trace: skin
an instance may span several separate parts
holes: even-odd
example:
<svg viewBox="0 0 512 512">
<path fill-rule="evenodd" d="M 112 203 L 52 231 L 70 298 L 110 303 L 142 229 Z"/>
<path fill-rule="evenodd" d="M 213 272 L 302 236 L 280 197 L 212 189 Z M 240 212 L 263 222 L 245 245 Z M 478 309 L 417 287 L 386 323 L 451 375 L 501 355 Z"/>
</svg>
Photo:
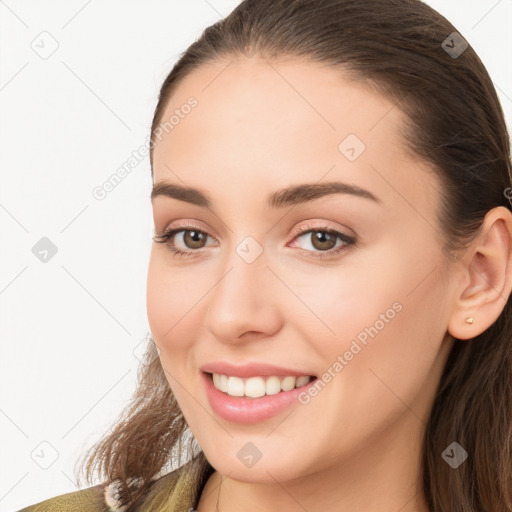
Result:
<svg viewBox="0 0 512 512">
<path fill-rule="evenodd" d="M 147 306 L 149 323 L 170 386 L 197 441 L 216 470 L 204 487 L 197 510 L 201 512 L 220 511 L 306 511 L 428 512 L 421 484 L 421 454 L 424 431 L 445 362 L 455 337 L 468 340 L 484 331 L 501 313 L 512 286 L 510 258 L 511 212 L 497 207 L 487 215 L 481 235 L 456 259 L 450 262 L 442 252 L 441 229 L 436 220 L 440 183 L 430 169 L 407 152 L 398 132 L 404 120 L 398 108 L 371 89 L 349 81 L 342 71 L 301 60 L 266 61 L 256 56 L 208 63 L 188 75 L 172 95 L 163 116 L 165 120 L 193 94 L 199 104 L 154 147 L 154 183 L 164 181 L 200 188 L 212 198 L 212 208 L 203 208 L 161 195 L 152 201 L 156 235 L 186 220 L 209 235 L 203 245 L 185 245 L 182 231 L 173 238 L 177 248 L 198 252 L 190 257 L 174 257 L 164 244 L 153 243 L 148 273 Z M 247 426 L 223 420 L 212 411 L 200 378 L 200 365 L 221 359 L 238 363 L 261 360 L 321 376 L 349 347 L 360 332 L 372 325 L 397 301 L 403 307 L 306 406 L 298 403 L 269 420 Z M 288 185 L 340 180 L 370 190 L 380 201 L 336 193 L 307 203 L 276 210 L 266 208 L 266 195 Z M 357 238 L 358 244 L 323 260 L 310 255 L 322 251 L 313 245 L 311 233 L 297 236 L 292 233 L 307 221 L 303 229 L 327 227 Z M 355 161 L 349 161 L 337 147 L 350 132 L 356 134 L 367 147 Z M 255 238 L 264 252 L 250 265 L 236 253 L 237 246 L 247 235 Z M 263 454 L 255 465 L 246 468 L 236 454 L 249 441 Z M 463 320 L 470 315 L 475 319 L 471 326 Z"/>
</svg>

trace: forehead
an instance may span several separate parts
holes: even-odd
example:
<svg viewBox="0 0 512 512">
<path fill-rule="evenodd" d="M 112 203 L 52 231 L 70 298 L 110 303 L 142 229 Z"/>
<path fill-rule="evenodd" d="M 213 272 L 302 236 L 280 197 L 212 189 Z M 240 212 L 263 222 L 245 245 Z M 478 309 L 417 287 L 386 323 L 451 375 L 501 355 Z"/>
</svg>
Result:
<svg viewBox="0 0 512 512">
<path fill-rule="evenodd" d="M 157 145 L 155 153 L 174 145 L 178 150 L 192 138 L 205 151 L 213 148 L 226 149 L 223 144 L 229 143 L 231 150 L 225 154 L 226 158 L 237 149 L 236 144 L 243 141 L 245 153 L 252 151 L 261 154 L 261 148 L 290 150 L 308 153 L 322 144 L 322 150 L 329 149 L 337 155 L 339 142 L 352 132 L 364 141 L 382 120 L 382 115 L 386 117 L 385 127 L 386 131 L 401 119 L 401 112 L 386 99 L 359 83 L 348 81 L 348 76 L 338 69 L 317 63 L 293 60 L 279 61 L 269 61 L 259 58 L 239 58 L 208 63 L 189 73 L 179 84 L 170 98 L 163 114 L 161 124 L 171 120 L 172 126 L 168 133 L 162 132 L 167 143 Z M 192 95 L 198 103 L 188 114 L 177 117 L 185 107 Z M 312 142 L 305 147 L 302 143 L 306 139 Z"/>
<path fill-rule="evenodd" d="M 184 78 L 171 96 L 162 116 L 161 125 L 174 116 L 172 128 L 162 132 L 161 138 L 154 147 L 153 160 L 154 181 L 172 181 L 222 192 L 230 182 L 243 183 L 249 191 L 252 187 L 265 188 L 270 192 L 288 184 L 338 179 L 381 192 L 381 196 L 397 199 L 397 188 L 413 203 L 433 185 L 431 174 L 425 173 L 426 165 L 410 157 L 399 134 L 404 121 L 404 114 L 392 102 L 360 82 L 351 81 L 344 71 L 319 63 L 295 60 L 273 61 L 254 57 L 222 60 L 202 65 Z M 184 107 L 193 96 L 197 105 L 191 109 Z"/>
</svg>

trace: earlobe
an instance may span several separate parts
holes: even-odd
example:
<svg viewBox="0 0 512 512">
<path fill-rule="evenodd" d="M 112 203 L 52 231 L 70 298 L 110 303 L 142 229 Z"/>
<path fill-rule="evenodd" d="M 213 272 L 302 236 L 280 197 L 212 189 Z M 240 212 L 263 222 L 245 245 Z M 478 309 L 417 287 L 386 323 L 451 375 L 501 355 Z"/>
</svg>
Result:
<svg viewBox="0 0 512 512">
<path fill-rule="evenodd" d="M 499 206 L 489 211 L 484 220 L 481 232 L 466 250 L 466 255 L 457 263 L 463 276 L 460 288 L 457 293 L 455 306 L 448 324 L 448 333 L 458 339 L 470 339 L 479 335 L 491 326 L 497 319 L 503 310 L 511 292 L 512 286 L 512 214 L 507 208 Z"/>
</svg>

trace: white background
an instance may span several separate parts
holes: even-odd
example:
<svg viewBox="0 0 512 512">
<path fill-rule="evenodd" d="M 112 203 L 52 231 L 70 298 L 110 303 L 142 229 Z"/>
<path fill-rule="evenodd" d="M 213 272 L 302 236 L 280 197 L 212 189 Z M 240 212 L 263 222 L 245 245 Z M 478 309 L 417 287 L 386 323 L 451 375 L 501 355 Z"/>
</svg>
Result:
<svg viewBox="0 0 512 512">
<path fill-rule="evenodd" d="M 76 490 L 73 469 L 78 456 L 110 426 L 133 393 L 142 344 L 149 329 L 146 313 L 145 288 L 153 224 L 150 201 L 151 179 L 148 156 L 102 201 L 93 198 L 92 189 L 104 183 L 147 139 L 159 87 L 178 57 L 208 25 L 227 15 L 239 2 L 234 0 L 70 1 L 0 0 L 0 93 L 1 167 L 0 218 L 2 238 L 0 253 L 1 349 L 0 425 L 1 429 L 0 511 L 15 510 L 50 497 Z M 448 18 L 475 49 L 491 74 L 510 126 L 512 117 L 512 75 L 511 0 L 431 0 L 426 2 Z M 43 60 L 31 47 L 44 30 L 59 43 L 56 52 Z M 31 248 L 43 237 L 48 237 L 59 250 L 46 264 L 35 257 Z"/>
</svg>

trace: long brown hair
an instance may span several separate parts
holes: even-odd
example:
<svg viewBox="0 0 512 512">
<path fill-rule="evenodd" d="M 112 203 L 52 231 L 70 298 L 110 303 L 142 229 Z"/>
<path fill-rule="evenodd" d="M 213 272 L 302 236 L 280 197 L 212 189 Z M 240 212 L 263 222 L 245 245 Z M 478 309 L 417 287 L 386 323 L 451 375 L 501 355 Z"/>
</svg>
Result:
<svg viewBox="0 0 512 512">
<path fill-rule="evenodd" d="M 435 10 L 418 0 L 244 0 L 225 18 L 206 28 L 200 37 L 181 55 L 162 85 L 151 128 L 151 150 L 156 142 L 155 133 L 170 97 L 183 78 L 203 63 L 252 54 L 268 59 L 291 58 L 320 62 L 345 71 L 346 76 L 370 86 L 390 100 L 406 114 L 401 136 L 411 155 L 429 164 L 443 184 L 441 208 L 437 213 L 447 255 L 457 254 L 478 233 L 486 212 L 497 206 L 510 207 L 505 191 L 511 184 L 510 144 L 503 112 L 491 79 L 482 62 L 469 44 L 458 56 L 448 50 L 456 45 L 463 50 L 464 40 L 453 25 Z M 423 475 L 424 489 L 431 512 L 512 512 L 512 342 L 511 303 L 508 299 L 504 309 L 493 326 L 472 340 L 455 340 L 443 373 L 427 426 L 423 450 Z M 172 453 L 182 452 L 189 463 L 185 467 L 201 486 L 213 470 L 202 451 L 195 452 L 193 436 L 184 442 L 190 432 L 164 374 L 154 343 L 150 341 L 146 356 L 148 361 L 140 367 L 138 385 L 131 402 L 112 429 L 96 446 L 85 462 L 89 483 L 94 467 L 109 482 L 120 479 L 122 501 L 135 511 L 155 478 L 169 462 Z M 440 457 L 443 451 L 455 440 L 469 453 L 468 459 L 455 470 Z M 130 486 L 130 478 L 139 478 L 138 486 Z"/>
</svg>

